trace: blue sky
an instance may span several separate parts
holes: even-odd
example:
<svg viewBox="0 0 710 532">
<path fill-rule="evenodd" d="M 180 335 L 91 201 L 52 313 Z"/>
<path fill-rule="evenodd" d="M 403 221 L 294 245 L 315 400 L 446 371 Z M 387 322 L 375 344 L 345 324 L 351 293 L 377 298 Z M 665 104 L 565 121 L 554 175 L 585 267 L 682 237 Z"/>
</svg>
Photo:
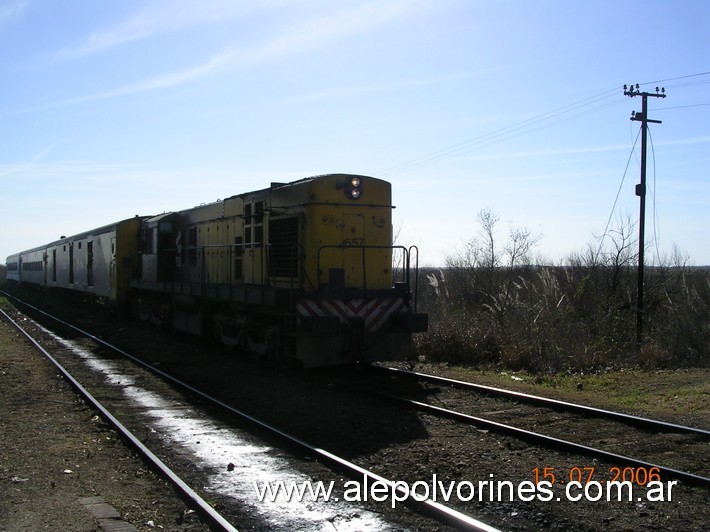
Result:
<svg viewBox="0 0 710 532">
<path fill-rule="evenodd" d="M 650 118 L 664 121 L 650 126 L 647 233 L 651 259 L 669 256 L 675 246 L 695 264 L 710 264 L 709 229 L 710 213 L 710 2 L 698 1 L 439 0 L 375 1 L 64 0 L 4 0 L 0 5 L 0 181 L 1 188 L 0 261 L 13 252 L 139 214 L 152 214 L 181 209 L 283 181 L 332 172 L 359 173 L 392 181 L 399 243 L 418 244 L 423 264 L 436 265 L 459 252 L 477 231 L 476 214 L 487 207 L 500 217 L 501 243 L 509 226 L 523 226 L 541 237 L 533 255 L 554 264 L 596 242 L 610 218 L 637 220 L 640 147 L 632 151 L 640 124 L 629 120 L 632 111 L 641 111 L 641 99 L 623 96 L 624 83 L 640 83 L 646 91 L 665 86 L 667 99 L 649 98 Z"/>
</svg>

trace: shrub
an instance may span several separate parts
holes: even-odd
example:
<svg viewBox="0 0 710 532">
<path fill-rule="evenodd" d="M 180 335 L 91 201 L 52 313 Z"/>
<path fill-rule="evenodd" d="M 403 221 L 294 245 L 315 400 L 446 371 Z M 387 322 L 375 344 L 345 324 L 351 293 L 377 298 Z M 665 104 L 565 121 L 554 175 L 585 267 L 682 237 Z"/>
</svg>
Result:
<svg viewBox="0 0 710 532">
<path fill-rule="evenodd" d="M 487 210 L 478 216 L 483 229 L 480 234 L 469 242 L 462 253 L 448 258 L 446 269 L 424 271 L 428 283 L 420 285 L 420 306 L 430 314 L 431 331 L 417 340 L 418 354 L 430 360 L 469 365 L 495 364 L 511 369 L 550 373 L 624 367 L 672 368 L 710 365 L 710 268 L 691 268 L 678 253 L 665 265 L 647 268 L 645 278 L 644 330 L 641 345 L 636 342 L 636 269 L 632 226 L 628 224 L 615 231 L 606 247 L 571 256 L 564 264 L 557 266 L 533 266 L 528 254 L 537 241 L 529 232 L 511 227 L 506 244 L 498 246 L 494 230 L 498 219 Z"/>
</svg>

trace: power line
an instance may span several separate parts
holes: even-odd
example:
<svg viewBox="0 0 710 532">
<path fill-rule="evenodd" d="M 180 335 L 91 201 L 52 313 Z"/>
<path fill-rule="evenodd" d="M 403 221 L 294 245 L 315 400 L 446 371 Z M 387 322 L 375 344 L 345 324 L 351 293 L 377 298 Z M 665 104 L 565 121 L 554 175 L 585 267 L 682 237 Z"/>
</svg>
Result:
<svg viewBox="0 0 710 532">
<path fill-rule="evenodd" d="M 461 151 L 493 141 L 558 117 L 601 101 L 610 97 L 617 93 L 618 89 L 611 89 L 598 94 L 530 118 L 456 144 L 404 162 L 381 170 L 376 173 L 380 174 L 409 169 L 453 155 Z M 621 101 L 601 106 L 593 110 L 602 109 L 611 105 L 615 105 Z"/>
<path fill-rule="evenodd" d="M 653 222 L 654 242 L 656 253 L 656 257 L 659 266 L 661 263 L 660 252 L 658 242 L 659 242 L 658 225 L 659 225 L 658 218 L 656 198 L 656 188 L 657 180 L 656 169 L 655 148 L 652 139 L 651 130 L 649 127 L 648 132 L 652 155 L 653 169 L 653 183 L 652 190 L 653 214 Z"/>
<path fill-rule="evenodd" d="M 642 85 L 648 85 L 660 83 L 666 83 L 670 81 L 676 81 L 674 80 L 684 79 L 702 76 L 706 75 L 710 75 L 710 71 L 705 71 L 707 72 L 703 72 L 676 77 L 663 79 L 660 80 L 645 82 L 638 85 L 644 86 Z"/>
<path fill-rule="evenodd" d="M 605 103 L 588 109 L 584 108 L 603 101 L 618 94 L 618 88 L 614 88 L 535 116 L 458 143 L 380 170 L 375 173 L 379 175 L 410 170 L 442 159 L 449 158 L 464 151 L 483 146 L 520 134 L 541 129 L 622 103 L 625 99 Z M 697 73 L 641 83 L 639 86 L 650 85 L 710 75 L 710 71 Z M 675 84 L 669 87 L 681 87 L 709 83 L 710 80 Z M 665 110 L 710 105 L 710 103 L 661 108 L 657 110 Z M 585 109 L 577 114 L 569 114 L 580 109 Z M 560 120 L 552 121 L 556 118 Z"/>
<path fill-rule="evenodd" d="M 681 88 L 708 84 L 710 82 L 709 80 L 706 80 L 702 81 L 696 81 L 683 83 L 673 84 L 668 85 L 668 88 Z"/>
<path fill-rule="evenodd" d="M 679 106 L 663 107 L 661 107 L 654 109 L 656 111 L 677 109 L 688 108 L 706 106 L 710 106 L 710 103 L 702 103 L 700 104 L 695 104 Z"/>
<path fill-rule="evenodd" d="M 640 136 L 641 128 L 639 128 L 636 138 L 631 149 L 621 181 L 608 219 L 603 233 L 600 239 L 600 243 L 594 260 L 595 264 L 598 259 L 604 240 L 608 234 L 608 230 L 618 202 L 620 195 L 630 164 L 632 158 L 634 154 L 636 145 Z"/>
</svg>

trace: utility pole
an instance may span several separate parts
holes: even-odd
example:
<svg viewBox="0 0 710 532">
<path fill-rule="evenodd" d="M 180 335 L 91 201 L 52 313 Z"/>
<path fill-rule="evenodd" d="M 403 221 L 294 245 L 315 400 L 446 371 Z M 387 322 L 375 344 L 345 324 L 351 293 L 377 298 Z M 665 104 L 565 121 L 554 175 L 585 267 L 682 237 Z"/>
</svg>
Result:
<svg viewBox="0 0 710 532">
<path fill-rule="evenodd" d="M 635 186 L 635 194 L 640 197 L 639 234 L 638 268 L 637 279 L 637 312 L 636 332 L 637 350 L 642 345 L 643 322 L 644 258 L 645 208 L 646 186 L 647 129 L 649 123 L 662 123 L 661 121 L 649 119 L 647 115 L 647 101 L 649 96 L 662 98 L 666 98 L 665 89 L 656 87 L 655 93 L 641 92 L 638 85 L 624 85 L 624 94 L 630 97 L 641 96 L 642 100 L 642 113 L 632 112 L 631 121 L 641 121 L 641 158 L 640 183 Z"/>
</svg>

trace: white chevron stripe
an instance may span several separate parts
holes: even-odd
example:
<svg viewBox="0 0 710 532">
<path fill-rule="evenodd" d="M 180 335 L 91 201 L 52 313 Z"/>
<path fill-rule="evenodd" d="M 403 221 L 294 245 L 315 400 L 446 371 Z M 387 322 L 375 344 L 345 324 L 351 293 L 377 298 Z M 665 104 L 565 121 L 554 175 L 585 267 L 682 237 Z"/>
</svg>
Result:
<svg viewBox="0 0 710 532">
<path fill-rule="evenodd" d="M 406 310 L 403 298 L 376 298 L 370 300 L 360 299 L 352 300 L 347 302 L 341 299 L 324 299 L 319 302 L 308 299 L 300 300 L 297 305 L 297 312 L 302 315 L 311 317 L 328 315 L 337 317 L 344 323 L 355 317 L 363 318 L 366 330 L 371 331 L 376 331 L 385 323 L 388 318 L 394 314 L 401 313 Z"/>
<path fill-rule="evenodd" d="M 312 300 L 305 300 L 300 300 L 297 304 L 297 312 L 304 316 L 316 317 L 317 316 L 324 316 L 325 314 L 319 307 L 316 302 Z"/>
</svg>

